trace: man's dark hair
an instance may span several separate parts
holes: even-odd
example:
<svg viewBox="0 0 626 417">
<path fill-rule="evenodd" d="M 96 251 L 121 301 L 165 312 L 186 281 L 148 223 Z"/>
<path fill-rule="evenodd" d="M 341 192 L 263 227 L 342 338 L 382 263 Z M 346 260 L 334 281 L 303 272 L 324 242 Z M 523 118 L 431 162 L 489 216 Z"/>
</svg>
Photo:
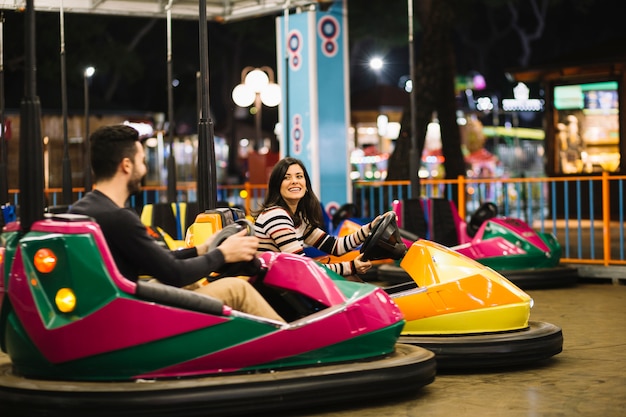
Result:
<svg viewBox="0 0 626 417">
<path fill-rule="evenodd" d="M 125 158 L 129 158 L 133 160 L 137 151 L 135 142 L 139 141 L 138 131 L 131 127 L 123 125 L 102 126 L 91 134 L 90 139 L 91 165 L 94 176 L 94 181 L 109 179 L 114 176 L 121 161 Z"/>
</svg>

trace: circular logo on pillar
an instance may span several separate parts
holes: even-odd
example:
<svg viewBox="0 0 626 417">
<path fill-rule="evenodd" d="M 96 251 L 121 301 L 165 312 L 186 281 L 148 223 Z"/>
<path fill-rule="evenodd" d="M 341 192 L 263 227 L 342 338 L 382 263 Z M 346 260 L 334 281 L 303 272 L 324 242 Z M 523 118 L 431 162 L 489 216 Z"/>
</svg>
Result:
<svg viewBox="0 0 626 417">
<path fill-rule="evenodd" d="M 300 56 L 298 55 L 292 55 L 290 58 L 289 63 L 290 61 L 290 67 L 294 70 L 295 70 L 299 69 L 300 65 Z"/>
<path fill-rule="evenodd" d="M 325 210 L 327 214 L 331 219 L 340 207 L 339 203 L 335 201 L 331 201 L 325 205 Z"/>
<path fill-rule="evenodd" d="M 301 41 L 301 36 L 299 32 L 300 31 L 294 30 L 289 33 L 288 38 L 288 49 L 290 53 L 298 53 L 300 50 L 302 42 Z"/>
<path fill-rule="evenodd" d="M 293 122 L 293 127 L 291 131 L 291 138 L 293 153 L 298 156 L 302 151 L 303 143 L 303 135 L 304 133 L 301 124 L 301 116 L 298 114 L 294 115 L 292 120 Z"/>
<path fill-rule="evenodd" d="M 318 28 L 318 36 L 321 38 L 322 52 L 325 56 L 330 57 L 334 56 L 337 53 L 338 49 L 337 39 L 340 31 L 340 26 L 338 20 L 332 16 L 324 16 L 319 20 L 317 30 Z"/>
<path fill-rule="evenodd" d="M 299 69 L 301 65 L 302 36 L 298 30 L 293 30 L 288 34 L 287 41 L 287 50 L 289 59 L 289 63 L 291 70 L 295 71 Z"/>
<path fill-rule="evenodd" d="M 323 45 L 325 55 L 330 56 L 334 56 L 336 52 L 337 46 L 335 42 L 325 42 Z"/>
</svg>

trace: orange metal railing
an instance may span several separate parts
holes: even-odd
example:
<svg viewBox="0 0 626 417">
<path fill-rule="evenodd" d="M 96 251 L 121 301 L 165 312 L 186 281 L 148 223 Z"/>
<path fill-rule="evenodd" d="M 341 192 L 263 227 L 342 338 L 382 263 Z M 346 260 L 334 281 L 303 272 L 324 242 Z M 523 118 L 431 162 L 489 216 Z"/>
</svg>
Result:
<svg viewBox="0 0 626 417">
<path fill-rule="evenodd" d="M 603 265 L 626 265 L 624 236 L 626 177 L 604 173 L 600 175 L 572 177 L 508 178 L 488 178 L 424 179 L 420 180 L 421 198 L 446 198 L 455 202 L 461 218 L 467 219 L 482 201 L 491 201 L 497 204 L 501 215 L 520 218 L 539 230 L 552 232 L 563 246 L 562 262 Z M 360 217 L 373 217 L 390 209 L 394 200 L 411 198 L 409 181 L 358 181 L 353 183 L 353 202 L 360 208 Z M 218 185 L 218 201 L 242 207 L 248 215 L 259 209 L 265 194 L 266 185 L 246 183 L 238 185 Z M 164 201 L 167 186 L 146 186 L 140 195 L 133 197 L 131 204 L 139 210 L 143 204 Z M 192 182 L 177 186 L 178 201 L 196 201 L 196 185 Z M 61 205 L 62 188 L 50 188 L 45 190 L 47 205 Z M 12 204 L 18 205 L 19 190 L 11 189 L 9 192 Z M 73 197 L 78 200 L 84 193 L 84 188 L 73 188 Z"/>
</svg>

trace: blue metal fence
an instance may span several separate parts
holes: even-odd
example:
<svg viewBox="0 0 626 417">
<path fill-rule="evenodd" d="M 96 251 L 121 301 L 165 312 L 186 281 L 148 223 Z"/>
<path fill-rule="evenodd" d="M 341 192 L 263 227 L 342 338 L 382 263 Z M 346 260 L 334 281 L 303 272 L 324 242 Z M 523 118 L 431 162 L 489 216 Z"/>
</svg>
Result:
<svg viewBox="0 0 626 417">
<path fill-rule="evenodd" d="M 553 233 L 563 247 L 563 262 L 607 265 L 626 265 L 624 250 L 624 184 L 626 176 L 604 175 L 577 177 L 470 179 L 462 177 L 452 180 L 427 179 L 420 182 L 421 198 L 444 198 L 455 202 L 461 218 L 467 220 L 473 211 L 484 201 L 490 201 L 496 204 L 501 215 L 519 218 L 538 230 Z M 353 202 L 358 207 L 360 217 L 373 217 L 391 209 L 394 200 L 403 200 L 413 198 L 409 181 L 360 181 L 353 184 Z M 258 209 L 264 197 L 266 184 L 247 184 L 218 186 L 218 201 L 242 207 L 249 215 Z M 166 195 L 166 187 L 145 187 L 142 193 L 132 198 L 130 204 L 140 211 L 143 204 L 162 202 Z M 179 188 L 178 193 L 179 201 L 196 201 L 195 184 L 191 183 Z M 47 189 L 46 194 L 48 204 L 57 206 L 62 195 L 62 189 Z M 16 207 L 19 202 L 19 190 L 10 190 L 11 200 Z M 73 191 L 76 199 L 81 198 L 85 190 L 78 188 Z"/>
<path fill-rule="evenodd" d="M 489 201 L 496 203 L 501 215 L 518 218 L 540 231 L 553 233 L 563 245 L 563 262 L 609 265 L 626 264 L 624 252 L 624 183 L 626 176 L 604 175 L 577 177 L 471 179 L 460 177 L 455 180 L 422 180 L 420 185 L 421 193 L 420 198 L 443 198 L 456 202 L 461 218 L 468 220 L 471 214 L 482 202 Z M 409 181 L 381 182 L 362 182 L 354 183 L 354 199 L 363 217 L 372 217 L 391 208 L 393 201 L 411 197 Z"/>
</svg>

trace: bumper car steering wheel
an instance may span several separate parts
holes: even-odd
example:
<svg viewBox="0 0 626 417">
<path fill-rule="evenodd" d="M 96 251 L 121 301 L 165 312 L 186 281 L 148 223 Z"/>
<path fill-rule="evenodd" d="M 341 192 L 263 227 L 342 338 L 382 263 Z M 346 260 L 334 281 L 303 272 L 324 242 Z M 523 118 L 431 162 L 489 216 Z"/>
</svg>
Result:
<svg viewBox="0 0 626 417">
<path fill-rule="evenodd" d="M 362 261 L 371 260 L 390 259 L 397 260 L 402 258 L 408 250 L 403 241 L 397 224 L 395 215 L 386 214 L 372 229 L 362 245 L 360 251 L 363 254 Z"/>
<path fill-rule="evenodd" d="M 254 276 L 259 274 L 262 269 L 262 262 L 256 257 L 251 261 L 243 261 L 225 264 L 224 266 L 211 274 L 208 278 L 209 281 L 214 281 L 221 278 L 229 276 Z M 238 219 L 232 224 L 226 226 L 218 232 L 213 241 L 209 246 L 209 251 L 217 248 L 228 238 L 233 235 L 238 233 L 242 230 L 246 230 L 246 236 L 254 236 L 254 226 L 248 219 Z"/>
</svg>

